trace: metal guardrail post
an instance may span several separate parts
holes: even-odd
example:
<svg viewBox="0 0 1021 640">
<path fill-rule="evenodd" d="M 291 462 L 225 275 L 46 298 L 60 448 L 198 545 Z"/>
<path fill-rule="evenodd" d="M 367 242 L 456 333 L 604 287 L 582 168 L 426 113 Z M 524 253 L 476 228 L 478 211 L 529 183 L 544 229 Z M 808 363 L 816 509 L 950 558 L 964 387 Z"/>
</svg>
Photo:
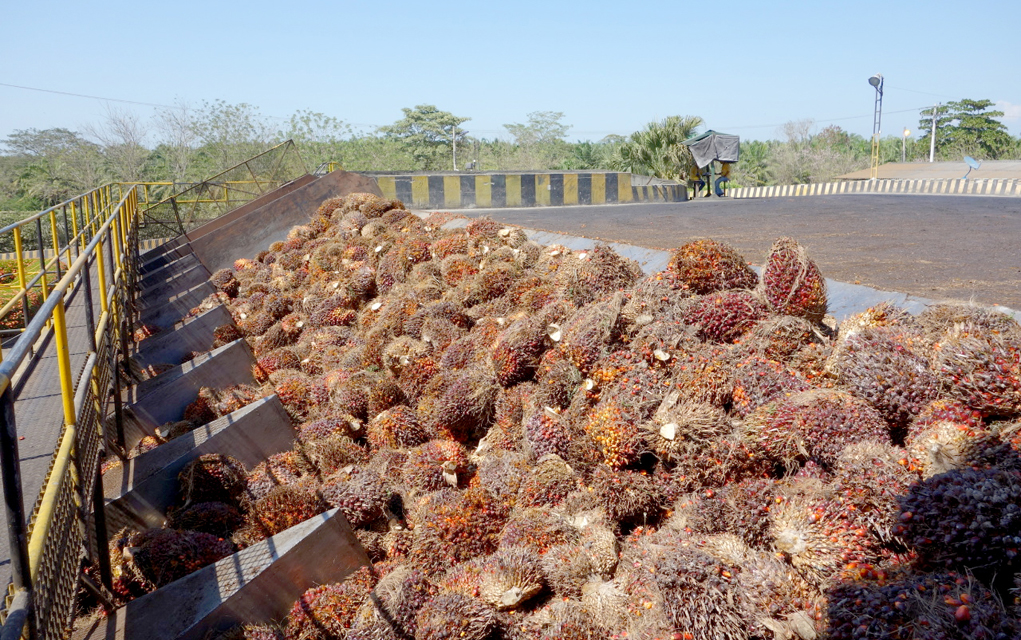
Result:
<svg viewBox="0 0 1021 640">
<path fill-rule="evenodd" d="M 20 227 L 13 230 L 17 265 L 19 285 L 23 294 L 22 303 L 24 326 L 27 327 L 30 321 L 30 312 L 27 288 L 27 279 L 25 267 L 23 246 Z"/>
<path fill-rule="evenodd" d="M 54 247 L 55 259 L 56 281 L 60 281 L 61 277 L 60 260 L 61 251 L 59 245 L 59 237 L 57 227 L 56 212 L 54 209 L 50 214 L 50 221 L 53 249 Z"/>
<path fill-rule="evenodd" d="M 32 582 L 28 552 L 27 521 L 24 507 L 17 434 L 14 411 L 14 400 L 9 379 L 4 384 L 4 390 L 0 398 L 0 462 L 5 503 L 13 582 L 16 589 L 32 589 Z"/>
<path fill-rule="evenodd" d="M 36 221 L 37 236 L 38 242 L 40 271 L 41 275 L 42 299 L 44 303 L 48 298 L 48 284 L 46 274 L 46 267 L 44 251 L 45 245 L 43 239 L 41 218 L 37 218 Z"/>
</svg>

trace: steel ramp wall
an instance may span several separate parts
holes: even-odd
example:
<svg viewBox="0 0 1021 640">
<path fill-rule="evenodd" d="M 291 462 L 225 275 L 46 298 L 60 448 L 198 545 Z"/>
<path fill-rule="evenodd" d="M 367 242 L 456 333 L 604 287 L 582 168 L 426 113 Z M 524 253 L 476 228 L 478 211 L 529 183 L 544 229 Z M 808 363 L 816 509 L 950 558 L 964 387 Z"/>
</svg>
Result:
<svg viewBox="0 0 1021 640">
<path fill-rule="evenodd" d="M 288 192 L 284 195 L 225 224 L 217 220 L 194 230 L 188 235 L 196 238 L 190 242 L 193 251 L 210 273 L 232 266 L 235 260 L 245 257 L 251 258 L 274 242 L 284 240 L 291 229 L 295 226 L 307 223 L 324 200 L 357 192 L 366 192 L 381 196 L 381 192 L 374 179 L 358 174 L 341 171 L 335 171 Z"/>
</svg>

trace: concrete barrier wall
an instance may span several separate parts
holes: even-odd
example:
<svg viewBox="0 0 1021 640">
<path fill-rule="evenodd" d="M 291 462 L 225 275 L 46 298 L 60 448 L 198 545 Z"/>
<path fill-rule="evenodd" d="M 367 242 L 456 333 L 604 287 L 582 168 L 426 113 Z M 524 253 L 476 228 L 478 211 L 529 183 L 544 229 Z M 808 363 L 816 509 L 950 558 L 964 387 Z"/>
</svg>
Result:
<svg viewBox="0 0 1021 640">
<path fill-rule="evenodd" d="M 727 196 L 735 198 L 750 198 L 872 193 L 903 194 L 968 195 L 1021 197 L 1021 180 L 1013 179 L 998 179 L 984 180 L 978 179 L 926 180 L 863 180 L 808 184 L 736 188 L 727 190 Z"/>
<path fill-rule="evenodd" d="M 671 184 L 636 186 L 631 173 L 599 172 L 558 173 L 497 173 L 454 175 L 373 175 L 384 197 L 400 199 L 407 206 L 421 209 L 493 208 L 576 205 L 594 205 L 648 201 L 677 202 L 688 200 L 685 185 Z"/>
</svg>

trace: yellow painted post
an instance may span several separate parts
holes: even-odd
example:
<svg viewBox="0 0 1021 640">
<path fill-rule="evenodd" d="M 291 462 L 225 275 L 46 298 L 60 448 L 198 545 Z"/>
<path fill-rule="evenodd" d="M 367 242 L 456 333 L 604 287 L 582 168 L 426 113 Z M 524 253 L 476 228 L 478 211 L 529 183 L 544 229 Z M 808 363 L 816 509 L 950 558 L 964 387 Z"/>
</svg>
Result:
<svg viewBox="0 0 1021 640">
<path fill-rule="evenodd" d="M 105 313 L 108 311 L 106 274 L 103 241 L 100 239 L 96 246 L 95 252 L 97 263 L 97 268 L 99 283 L 101 312 Z"/>
<path fill-rule="evenodd" d="M 74 383 L 71 370 L 64 304 L 62 296 L 54 308 L 53 317 L 59 375 L 65 424 L 74 426 L 76 419 L 74 404 Z"/>
<path fill-rule="evenodd" d="M 27 328 L 28 321 L 27 310 L 29 302 L 27 298 L 27 275 L 25 270 L 24 253 L 20 227 L 15 227 L 13 231 L 14 238 L 19 285 L 22 295 L 26 297 L 23 300 L 24 320 Z"/>
<path fill-rule="evenodd" d="M 72 234 L 77 240 L 80 246 L 80 249 L 84 249 L 83 238 L 79 238 L 78 218 L 78 208 L 76 205 L 77 201 L 71 201 Z M 70 247 L 71 242 L 69 238 L 68 246 Z"/>
<path fill-rule="evenodd" d="M 113 250 L 113 263 L 110 267 L 113 276 L 115 276 L 122 263 L 121 252 L 121 246 L 118 219 L 117 217 L 111 217 L 111 232 L 110 237 L 111 247 Z"/>
</svg>

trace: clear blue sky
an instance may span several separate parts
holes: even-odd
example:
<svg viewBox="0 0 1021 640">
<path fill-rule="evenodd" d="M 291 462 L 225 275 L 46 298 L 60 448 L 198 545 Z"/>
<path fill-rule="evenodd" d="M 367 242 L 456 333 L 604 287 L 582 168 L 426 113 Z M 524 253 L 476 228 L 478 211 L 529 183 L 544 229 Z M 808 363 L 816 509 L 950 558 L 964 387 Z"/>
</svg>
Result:
<svg viewBox="0 0 1021 640">
<path fill-rule="evenodd" d="M 970 5 L 958 1 L 758 2 L 434 2 L 381 0 L 373 2 L 138 2 L 4 1 L 1 13 L 0 83 L 167 105 L 183 102 L 193 107 L 214 100 L 255 105 L 263 115 L 282 119 L 300 109 L 326 113 L 365 130 L 400 119 L 401 108 L 426 103 L 472 119 L 465 126 L 472 135 L 489 138 L 505 134 L 502 124 L 525 121 L 531 111 L 563 111 L 573 140 L 629 134 L 650 121 L 673 115 L 701 115 L 708 127 L 754 139 L 774 138 L 785 121 L 812 118 L 817 131 L 830 123 L 866 136 L 871 135 L 874 92 L 866 80 L 877 71 L 886 76 L 883 135 L 898 135 L 905 125 L 916 132 L 919 107 L 964 98 L 996 100 L 1013 135 L 1021 134 L 1021 2 L 1002 0 Z M 0 86 L 0 138 L 16 129 L 62 127 L 75 129 L 102 121 L 107 107 L 132 110 L 147 119 L 155 109 Z"/>
</svg>

